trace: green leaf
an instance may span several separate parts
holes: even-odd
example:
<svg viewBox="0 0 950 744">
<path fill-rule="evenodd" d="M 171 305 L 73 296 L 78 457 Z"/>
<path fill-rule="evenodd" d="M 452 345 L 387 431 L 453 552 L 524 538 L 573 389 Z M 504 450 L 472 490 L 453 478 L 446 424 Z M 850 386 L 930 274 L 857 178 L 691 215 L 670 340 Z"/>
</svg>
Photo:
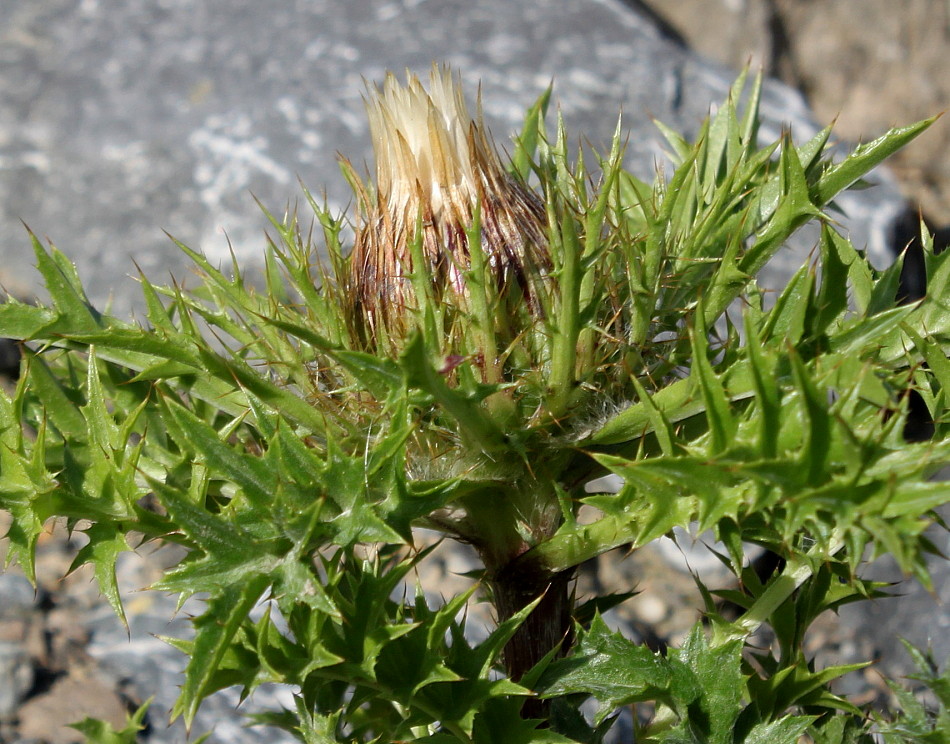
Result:
<svg viewBox="0 0 950 744">
<path fill-rule="evenodd" d="M 570 569 L 596 556 L 623 545 L 632 550 L 666 533 L 675 526 L 688 524 L 694 517 L 696 512 L 695 499 L 667 488 L 626 486 L 618 495 L 590 496 L 584 501 L 605 512 L 605 516 L 590 524 L 565 524 L 551 537 L 543 541 L 526 553 L 520 560 L 530 560 L 552 572 Z M 611 469 L 621 469 L 633 464 L 622 458 L 611 461 L 609 456 L 598 454 L 597 458 Z M 658 477 L 647 471 L 641 485 L 652 479 L 668 482 L 665 472 Z"/>
<path fill-rule="evenodd" d="M 408 342 L 400 360 L 410 385 L 429 393 L 435 400 L 457 423 L 460 434 L 487 453 L 505 449 L 506 439 L 500 428 L 496 425 L 478 399 L 467 395 L 449 387 L 444 378 L 431 364 L 421 335 L 416 334 Z"/>
<path fill-rule="evenodd" d="M 842 253 L 832 235 L 833 231 L 827 223 L 823 223 L 821 239 L 819 244 L 822 258 L 821 285 L 816 299 L 817 311 L 810 320 L 811 334 L 816 336 L 828 332 L 830 327 L 848 308 L 848 285 L 849 267 L 842 259 Z"/>
<path fill-rule="evenodd" d="M 759 232 L 740 263 L 739 270 L 753 276 L 757 274 L 786 241 L 788 237 L 807 221 L 821 216 L 820 209 L 813 203 L 809 193 L 808 181 L 797 152 L 787 139 L 783 143 L 779 161 L 780 195 L 777 208 Z M 721 303 L 706 309 L 715 317 L 725 310 L 724 306 Z"/>
<path fill-rule="evenodd" d="M 804 438 L 801 456 L 801 464 L 807 476 L 807 482 L 811 485 L 818 485 L 829 475 L 827 466 L 833 436 L 831 415 L 826 394 L 818 390 L 808 371 L 796 354 L 790 354 L 795 382 L 804 403 L 803 410 Z"/>
<path fill-rule="evenodd" d="M 46 431 L 45 425 L 41 423 L 37 432 L 37 443 L 32 453 L 25 450 L 26 444 L 22 426 L 22 405 L 28 386 L 28 377 L 24 376 L 19 380 L 13 400 L 0 386 L 0 508 L 8 510 L 13 518 L 5 536 L 10 541 L 4 565 L 17 561 L 30 581 L 35 584 L 35 547 L 47 520 L 54 515 L 53 498 L 59 486 L 52 474 L 47 471 L 44 454 Z"/>
<path fill-rule="evenodd" d="M 340 611 L 312 568 L 312 560 L 303 561 L 295 555 L 291 555 L 281 562 L 272 573 L 274 580 L 273 593 L 278 600 L 285 597 L 304 604 L 319 612 L 335 617 L 341 617 Z"/>
<path fill-rule="evenodd" d="M 297 731 L 305 744 L 336 744 L 340 741 L 335 734 L 339 726 L 343 711 L 337 711 L 330 715 L 322 715 L 308 709 L 301 696 L 295 694 Z"/>
<path fill-rule="evenodd" d="M 751 729 L 744 740 L 744 744 L 797 744 L 810 725 L 816 720 L 817 716 L 787 716 L 776 721 L 758 724 Z"/>
<path fill-rule="evenodd" d="M 473 648 L 469 648 L 459 626 L 453 626 L 453 641 L 446 667 L 461 679 L 455 681 L 433 682 L 424 686 L 417 696 L 420 705 L 424 702 L 427 709 L 438 711 L 438 717 L 460 739 L 464 741 L 473 734 L 480 713 L 495 704 L 504 704 L 511 720 L 517 719 L 523 698 L 531 693 L 528 689 L 505 678 L 491 679 L 492 669 L 498 662 L 505 646 L 526 618 L 538 604 L 536 600 L 499 625 L 487 639 Z"/>
<path fill-rule="evenodd" d="M 671 383 L 650 396 L 650 402 L 641 401 L 626 408 L 611 418 L 586 440 L 583 444 L 598 445 L 612 445 L 635 440 L 654 430 L 654 419 L 658 410 L 672 425 L 700 413 L 704 410 L 703 401 L 697 393 L 695 379 L 691 378 Z"/>
<path fill-rule="evenodd" d="M 656 405 L 651 396 L 646 390 L 635 375 L 630 379 L 636 391 L 639 403 L 643 405 L 649 417 L 652 430 L 656 435 L 662 452 L 667 456 L 671 456 L 675 454 L 674 442 L 675 436 L 672 425 L 661 409 Z"/>
<path fill-rule="evenodd" d="M 771 459 L 777 456 L 781 424 L 781 393 L 775 377 L 777 363 L 773 355 L 767 353 L 763 346 L 759 335 L 747 313 L 745 317 L 746 345 L 755 392 L 756 402 L 755 415 L 758 421 L 758 450 L 762 459 Z"/>
<path fill-rule="evenodd" d="M 184 716 L 185 724 L 190 727 L 202 699 L 212 691 L 211 682 L 236 633 L 269 584 L 268 576 L 251 572 L 242 583 L 229 586 L 215 593 L 208 601 L 208 610 L 194 621 L 196 635 L 185 674 L 185 680 L 179 697 L 172 711 L 172 717 Z"/>
<path fill-rule="evenodd" d="M 814 271 L 806 265 L 801 267 L 789 281 L 776 302 L 761 333 L 762 341 L 783 340 L 793 345 L 801 341 L 806 325 L 806 317 L 810 308 L 814 281 Z"/>
<path fill-rule="evenodd" d="M 397 363 L 391 360 L 372 354 L 338 348 L 309 327 L 280 318 L 264 316 L 262 320 L 292 336 L 304 341 L 314 348 L 328 354 L 345 368 L 378 399 L 385 399 L 392 390 L 404 387 L 404 376 Z"/>
<path fill-rule="evenodd" d="M 447 666 L 444 652 L 445 634 L 451 630 L 456 617 L 463 609 L 474 590 L 473 588 L 453 598 L 434 614 L 421 607 L 426 602 L 420 587 L 416 605 L 416 619 L 418 624 L 394 642 L 388 643 L 381 651 L 374 668 L 375 676 L 380 683 L 402 691 L 402 697 L 408 700 L 416 696 L 419 703 L 431 699 L 417 693 L 432 684 L 459 682 L 464 678 Z"/>
<path fill-rule="evenodd" d="M 822 175 L 815 187 L 816 202 L 821 205 L 828 203 L 835 195 L 853 184 L 889 156 L 911 141 L 928 128 L 939 117 L 933 117 L 905 127 L 892 129 L 874 141 L 857 147 L 845 160 L 828 168 Z"/>
<path fill-rule="evenodd" d="M 364 460 L 360 457 L 350 457 L 340 452 L 338 447 L 331 442 L 327 452 L 326 461 L 321 479 L 321 488 L 339 507 L 339 514 L 332 520 L 336 543 L 345 546 L 350 546 L 359 542 L 379 542 L 398 543 L 405 539 L 382 519 L 378 512 L 383 493 L 392 493 L 392 489 L 368 478 Z"/>
<path fill-rule="evenodd" d="M 146 728 L 145 717 L 153 699 L 149 698 L 131 714 L 127 714 L 125 727 L 117 731 L 109 722 L 88 717 L 79 722 L 67 725 L 85 735 L 87 744 L 136 744 L 139 740 L 139 733 Z"/>
<path fill-rule="evenodd" d="M 165 405 L 170 418 L 177 426 L 180 436 L 186 440 L 202 458 L 208 468 L 221 477 L 225 477 L 241 487 L 244 494 L 252 503 L 264 508 L 271 500 L 278 486 L 277 473 L 260 458 L 238 452 L 235 448 L 224 443 L 215 430 L 210 427 L 183 406 L 169 399 Z"/>
<path fill-rule="evenodd" d="M 44 248 L 36 236 L 31 234 L 31 239 L 37 262 L 37 267 L 43 277 L 45 286 L 56 309 L 78 330 L 97 330 L 101 325 L 99 314 L 93 310 L 86 296 L 73 264 L 54 247 Z"/>
<path fill-rule="evenodd" d="M 534 104 L 528 109 L 520 135 L 515 139 L 515 150 L 512 160 L 511 166 L 513 170 L 522 181 L 526 181 L 529 177 L 539 141 L 544 135 L 543 123 L 547 110 L 553 87 L 549 85 Z"/>
<path fill-rule="evenodd" d="M 853 299 L 858 311 L 863 313 L 868 311 L 874 284 L 871 267 L 863 254 L 859 253 L 851 243 L 834 229 L 827 225 L 823 225 L 822 232 L 823 250 L 837 254 L 822 261 L 830 260 L 847 267 L 847 272 Z"/>
<path fill-rule="evenodd" d="M 557 214 L 557 223 L 550 231 L 557 230 L 557 252 L 561 259 L 558 268 L 558 314 L 551 331 L 551 366 L 548 384 L 550 391 L 547 402 L 552 418 L 560 418 L 566 411 L 574 391 L 578 340 L 581 330 L 580 308 L 582 277 L 582 247 L 573 215 L 568 212 Z M 549 211 L 564 212 L 562 205 L 556 202 Z"/>
<path fill-rule="evenodd" d="M 743 644 L 742 640 L 734 640 L 718 646 L 710 646 L 700 625 L 695 625 L 676 657 L 691 670 L 694 676 L 698 695 L 682 701 L 682 708 L 687 711 L 688 727 L 699 740 L 713 744 L 733 744 L 733 727 L 741 711 L 741 700 L 744 687 L 744 677 L 741 669 Z M 679 697 L 679 691 L 673 690 L 674 697 Z"/>
<path fill-rule="evenodd" d="M 540 721 L 521 718 L 514 706 L 504 704 L 498 700 L 489 700 L 476 716 L 472 734 L 472 738 L 475 744 L 496 744 L 501 741 L 507 744 L 572 744 L 575 740 L 564 736 L 548 728 L 539 728 Z"/>
<path fill-rule="evenodd" d="M 48 307 L 28 305 L 17 301 L 13 298 L 7 297 L 6 301 L 0 304 L 0 336 L 11 339 L 24 340 L 40 337 L 58 322 L 61 315 Z"/>
<path fill-rule="evenodd" d="M 120 596 L 116 575 L 116 563 L 119 555 L 130 550 L 126 535 L 114 525 L 106 523 L 95 523 L 83 531 L 90 541 L 80 549 L 69 568 L 69 574 L 85 563 L 92 563 L 99 589 L 123 624 L 128 630 L 128 624 Z"/>
<path fill-rule="evenodd" d="M 866 312 L 867 316 L 873 316 L 892 309 L 897 303 L 898 292 L 900 291 L 901 279 L 905 254 L 900 254 L 897 258 L 877 279 L 874 283 L 868 300 Z"/>
<path fill-rule="evenodd" d="M 211 513 L 201 504 L 196 504 L 176 489 L 150 478 L 151 488 L 174 524 L 204 555 L 199 558 L 195 557 L 169 571 L 152 587 L 157 590 L 176 591 L 189 594 L 215 587 L 225 587 L 249 576 L 269 574 L 278 563 L 277 559 L 271 554 L 244 529 L 220 516 Z"/>
<path fill-rule="evenodd" d="M 732 444 L 736 431 L 736 422 L 731 412 L 727 394 L 707 357 L 707 339 L 701 330 L 692 330 L 690 334 L 693 365 L 690 378 L 695 376 L 696 384 L 702 395 L 705 405 L 705 411 L 710 433 L 709 454 L 714 455 L 720 454 Z"/>
<path fill-rule="evenodd" d="M 673 663 L 659 655 L 611 631 L 599 615 L 594 617 L 589 631 L 578 631 L 579 640 L 569 657 L 552 662 L 539 681 L 538 688 L 543 699 L 580 693 L 592 695 L 601 702 L 601 707 L 594 720 L 597 724 L 618 707 L 639 701 L 654 699 L 667 695 L 674 680 Z M 688 692 L 685 688 L 677 691 L 680 695 Z"/>
<path fill-rule="evenodd" d="M 27 361 L 27 373 L 29 377 L 31 390 L 42 402 L 45 411 L 53 425 L 67 438 L 81 440 L 85 438 L 87 432 L 85 419 L 78 409 L 77 401 L 71 398 L 66 388 L 50 368 L 42 356 L 28 351 L 26 355 Z"/>
</svg>

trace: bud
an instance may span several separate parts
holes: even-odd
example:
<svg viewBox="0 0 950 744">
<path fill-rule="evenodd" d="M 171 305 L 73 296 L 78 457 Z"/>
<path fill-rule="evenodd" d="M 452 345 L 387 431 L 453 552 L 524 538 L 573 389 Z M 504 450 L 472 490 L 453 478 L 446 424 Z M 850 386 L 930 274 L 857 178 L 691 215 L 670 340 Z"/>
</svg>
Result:
<svg viewBox="0 0 950 744">
<path fill-rule="evenodd" d="M 433 66 L 428 93 L 414 74 L 403 87 L 390 72 L 381 88 L 371 88 L 366 102 L 375 157 L 376 185 L 372 193 L 351 175 L 363 208 L 350 263 L 349 290 L 356 317 L 371 338 L 402 336 L 408 310 L 418 306 L 411 277 L 420 268 L 425 274 L 437 302 L 463 306 L 467 294 L 465 275 L 472 264 L 467 236 L 478 207 L 485 264 L 500 295 L 519 297 L 537 315 L 540 280 L 550 268 L 544 207 L 538 196 L 504 170 L 482 119 L 480 100 L 475 121 L 469 116 L 459 81 L 448 69 Z M 425 265 L 414 266 L 413 249 L 415 240 L 421 241 L 415 254 Z"/>
</svg>

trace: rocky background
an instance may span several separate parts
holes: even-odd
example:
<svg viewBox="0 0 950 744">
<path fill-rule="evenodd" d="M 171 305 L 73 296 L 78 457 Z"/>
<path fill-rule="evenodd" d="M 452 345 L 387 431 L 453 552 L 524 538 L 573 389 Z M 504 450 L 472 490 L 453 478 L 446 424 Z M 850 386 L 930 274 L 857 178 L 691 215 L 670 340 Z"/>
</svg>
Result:
<svg viewBox="0 0 950 744">
<path fill-rule="evenodd" d="M 165 230 L 216 259 L 226 259 L 230 250 L 250 269 L 259 265 L 264 223 L 249 194 L 277 212 L 298 199 L 297 177 L 339 209 L 349 200 L 334 161 L 339 150 L 359 166 L 372 162 L 360 97 L 364 78 L 379 82 L 386 69 L 425 71 L 435 59 L 459 68 L 471 89 L 481 79 L 486 116 L 500 145 L 517 126 L 521 115 L 552 79 L 570 133 L 603 148 L 621 107 L 630 132 L 629 165 L 648 178 L 663 159 L 663 145 L 649 117 L 693 133 L 711 103 L 723 98 L 738 68 L 750 60 L 775 76 L 764 91 L 765 138 L 788 124 L 799 141 L 836 116 L 843 140 L 871 139 L 889 126 L 924 118 L 948 106 L 950 10 L 946 0 L 525 0 L 282 0 L 224 3 L 189 0 L 35 0 L 0 3 L 0 283 L 25 298 L 39 292 L 22 220 L 74 258 L 95 302 L 126 316 L 137 308 L 136 263 L 154 279 L 188 280 L 187 264 L 161 231 Z M 115 619 L 84 568 L 63 579 L 80 540 L 53 524 L 39 548 L 37 592 L 13 567 L 0 577 L 0 743 L 82 741 L 66 724 L 90 715 L 122 723 L 127 710 L 154 696 L 142 742 L 184 742 L 184 730 L 166 723 L 185 660 L 156 637 L 186 632 L 189 606 L 176 617 L 173 599 L 143 590 L 175 556 L 168 547 L 131 554 L 120 564 L 120 584 L 127 590 L 128 632 Z M 698 600 L 690 569 L 715 582 L 716 560 L 686 535 L 629 556 L 610 553 L 584 569 L 580 588 L 640 589 L 642 593 L 613 613 L 612 623 L 648 643 L 675 642 L 695 620 Z M 909 237 L 905 227 L 921 209 L 936 228 L 950 222 L 950 127 L 942 121 L 874 178 L 876 187 L 843 199 L 844 227 L 878 264 L 888 263 Z M 896 635 L 950 654 L 950 577 L 944 566 L 937 570 L 933 597 L 909 581 L 899 588 L 904 596 L 831 618 L 813 636 L 818 664 L 877 657 L 881 671 L 897 676 L 908 669 Z M 277 731 L 243 728 L 235 694 L 224 693 L 207 702 L 193 732 L 213 731 L 210 742 L 285 741 Z M 444 591 L 474 567 L 472 555 L 446 549 L 421 580 Z M 887 702 L 875 669 L 845 679 L 844 688 L 864 701 Z M 807 233 L 768 271 L 776 287 L 812 248 Z M 242 709 L 290 703 L 288 689 L 264 690 Z M 0 367 L 15 373 L 15 348 L 0 345 Z M 937 543 L 950 552 L 946 534 L 935 534 Z M 901 580 L 882 564 L 879 575 Z"/>
</svg>

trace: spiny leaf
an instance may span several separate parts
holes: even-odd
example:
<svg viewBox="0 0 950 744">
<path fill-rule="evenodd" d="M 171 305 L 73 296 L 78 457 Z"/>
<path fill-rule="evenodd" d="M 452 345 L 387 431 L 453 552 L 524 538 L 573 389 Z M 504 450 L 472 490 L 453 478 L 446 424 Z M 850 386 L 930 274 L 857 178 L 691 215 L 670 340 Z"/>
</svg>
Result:
<svg viewBox="0 0 950 744">
<path fill-rule="evenodd" d="M 687 711 L 688 725 L 693 735 L 710 744 L 733 744 L 733 726 L 741 711 L 741 701 L 744 683 L 741 667 L 742 642 L 738 640 L 711 647 L 705 638 L 702 626 L 696 625 L 690 633 L 676 657 L 693 672 L 698 693 L 692 700 L 688 699 L 680 702 L 681 709 Z M 680 697 L 678 690 L 672 690 L 673 697 Z"/>
<path fill-rule="evenodd" d="M 700 331 L 692 330 L 690 336 L 693 355 L 693 367 L 691 377 L 695 376 L 696 386 L 701 392 L 705 405 L 705 411 L 710 433 L 709 455 L 719 454 L 728 448 L 732 442 L 736 431 L 736 421 L 730 409 L 728 396 L 707 357 L 707 343 L 705 335 Z"/>
<path fill-rule="evenodd" d="M 801 737 L 812 723 L 816 720 L 816 716 L 787 716 L 778 720 L 767 723 L 760 723 L 753 727 L 745 737 L 744 744 L 797 744 L 801 741 Z"/>
<path fill-rule="evenodd" d="M 637 701 L 669 696 L 671 686 L 678 675 L 674 671 L 672 662 L 646 648 L 610 631 L 599 616 L 595 616 L 589 631 L 579 633 L 579 641 L 569 657 L 552 662 L 539 681 L 542 699 L 585 692 L 603 703 L 594 721 L 600 722 L 617 707 Z M 688 683 L 677 680 L 681 686 L 679 693 L 685 697 L 699 692 Z"/>
<path fill-rule="evenodd" d="M 106 523 L 95 523 L 83 531 L 90 541 L 79 550 L 69 569 L 70 573 L 86 563 L 92 564 L 99 589 L 128 631 L 128 624 L 120 596 L 116 575 L 116 563 L 119 555 L 130 550 L 126 535 L 114 526 Z"/>
<path fill-rule="evenodd" d="M 99 314 L 92 309 L 73 265 L 54 246 L 47 250 L 40 242 L 36 236 L 31 234 L 31 239 L 37 261 L 37 267 L 42 275 L 48 292 L 55 307 L 78 330 L 97 330 L 101 325 Z"/>
<path fill-rule="evenodd" d="M 226 587 L 212 595 L 208 602 L 208 610 L 194 621 L 196 634 L 180 695 L 172 711 L 173 719 L 183 715 L 186 725 L 190 727 L 201 701 L 210 692 L 209 685 L 235 634 L 268 585 L 268 576 L 250 573 L 244 582 Z"/>
<path fill-rule="evenodd" d="M 203 459 L 205 463 L 213 472 L 227 478 L 241 487 L 246 497 L 253 503 L 263 508 L 268 504 L 277 488 L 277 473 L 258 457 L 242 453 L 221 440 L 219 434 L 182 405 L 172 400 L 166 400 L 166 407 L 171 420 L 177 424 L 179 435 L 185 439 Z"/>
<path fill-rule="evenodd" d="M 489 453 L 503 449 L 505 445 L 505 437 L 500 429 L 477 400 L 449 387 L 445 380 L 430 362 L 421 336 L 417 334 L 408 343 L 400 360 L 410 385 L 422 389 L 433 397 L 455 421 L 462 436 Z"/>
<path fill-rule="evenodd" d="M 85 736 L 88 744 L 136 744 L 139 740 L 139 733 L 146 728 L 145 717 L 154 698 L 149 698 L 132 713 L 126 715 L 126 724 L 124 728 L 117 730 L 107 721 L 86 717 L 80 722 L 68 724 L 70 728 L 77 730 Z"/>
<path fill-rule="evenodd" d="M 915 138 L 935 122 L 938 117 L 932 117 L 911 125 L 892 129 L 874 141 L 857 147 L 845 160 L 827 169 L 822 175 L 815 187 L 816 203 L 823 205 L 830 201 L 835 195 L 855 182 L 892 154 Z"/>
<path fill-rule="evenodd" d="M 87 432 L 85 419 L 78 409 L 77 402 L 71 398 L 66 388 L 50 368 L 41 355 L 27 352 L 27 374 L 30 380 L 31 391 L 39 397 L 52 424 L 67 438 L 84 439 Z"/>
<path fill-rule="evenodd" d="M 822 395 L 798 356 L 791 353 L 792 370 L 796 384 L 801 394 L 803 405 L 804 440 L 802 452 L 802 465 L 807 475 L 807 482 L 811 485 L 817 485 L 829 475 L 827 466 L 833 436 L 831 415 L 828 409 L 827 395 Z"/>
<path fill-rule="evenodd" d="M 515 149 L 511 165 L 513 170 L 523 182 L 529 177 L 539 141 L 544 135 L 544 129 L 543 122 L 545 117 L 553 88 L 550 84 L 534 104 L 527 111 L 520 136 L 516 138 Z"/>
</svg>

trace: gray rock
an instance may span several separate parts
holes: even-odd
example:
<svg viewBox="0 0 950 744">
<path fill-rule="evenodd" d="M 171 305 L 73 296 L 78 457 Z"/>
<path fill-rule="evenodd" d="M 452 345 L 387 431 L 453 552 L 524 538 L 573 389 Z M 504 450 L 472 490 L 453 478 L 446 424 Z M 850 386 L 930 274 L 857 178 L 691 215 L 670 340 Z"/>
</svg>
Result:
<svg viewBox="0 0 950 744">
<path fill-rule="evenodd" d="M 34 589 L 26 578 L 17 574 L 0 574 L 0 721 L 14 718 L 20 704 L 33 684 L 34 672 L 27 644 L 27 624 L 34 607 Z"/>
<path fill-rule="evenodd" d="M 876 561 L 866 573 L 868 578 L 893 583 L 892 597 L 842 607 L 839 614 L 843 628 L 855 637 L 858 652 L 851 661 L 877 660 L 875 669 L 889 678 L 896 679 L 916 671 L 904 647 L 895 640 L 902 638 L 924 651 L 930 650 L 944 672 L 950 663 L 950 575 L 946 559 L 937 557 L 929 562 L 932 574 L 932 592 L 928 592 L 919 582 L 909 580 L 889 556 Z M 928 535 L 942 556 L 950 556 L 950 533 L 941 528 L 931 528 Z M 945 521 L 950 520 L 950 507 L 945 506 L 939 512 Z"/>
<path fill-rule="evenodd" d="M 19 711 L 19 735 L 25 741 L 41 741 L 47 744 L 81 744 L 89 740 L 70 725 L 90 717 L 108 722 L 116 730 L 124 727 L 127 712 L 125 704 L 108 679 L 102 679 L 78 667 L 65 676 L 55 680 L 49 690 L 30 698 Z"/>
<path fill-rule="evenodd" d="M 11 641 L 1 641 L 0 646 L 0 720 L 8 719 L 14 717 L 20 704 L 33 684 L 33 668 L 27 651 L 23 644 Z"/>
<path fill-rule="evenodd" d="M 36 286 L 21 219 L 75 259 L 96 304 L 112 296 L 116 313 L 127 314 L 137 303 L 134 261 L 152 278 L 187 277 L 187 262 L 162 232 L 163 228 L 217 260 L 228 260 L 229 243 L 244 266 L 260 265 L 263 220 L 251 200 L 251 192 L 277 213 L 298 199 L 297 176 L 339 208 L 351 199 L 334 163 L 339 150 L 358 165 L 370 159 L 367 127 L 360 99 L 364 78 L 379 81 L 387 69 L 426 71 L 435 59 L 462 70 L 471 92 L 481 80 L 486 115 L 499 143 L 506 143 L 525 110 L 552 80 L 571 137 L 605 147 L 622 107 L 629 132 L 629 162 L 637 172 L 650 178 L 664 148 L 651 115 L 683 132 L 693 133 L 712 102 L 723 100 L 735 73 L 696 57 L 663 36 L 647 18 L 618 0 L 535 0 L 523 3 L 416 0 L 366 0 L 219 4 L 188 1 L 44 0 L 3 4 L 0 91 L 0 280 Z M 885 232 L 901 202 L 892 181 L 882 172 L 878 189 L 842 199 L 854 239 L 886 262 Z M 775 137 L 786 123 L 801 141 L 816 129 L 800 96 L 781 84 L 769 83 L 764 94 L 765 137 Z M 807 254 L 813 238 L 807 235 L 780 264 L 776 284 Z"/>
<path fill-rule="evenodd" d="M 23 620 L 30 615 L 34 608 L 36 597 L 35 591 L 31 583 L 22 575 L 13 573 L 9 574 L 3 573 L 0 577 L 0 621 Z"/>
<path fill-rule="evenodd" d="M 138 702 L 154 697 L 147 715 L 148 735 L 143 739 L 151 744 L 179 744 L 190 739 L 182 718 L 170 723 L 170 715 L 183 681 L 187 657 L 161 639 L 189 637 L 191 629 L 187 617 L 199 615 L 205 608 L 197 599 L 189 600 L 176 616 L 177 598 L 170 595 L 150 593 L 146 602 L 142 602 L 142 596 L 129 591 L 124 598 L 129 624 L 128 632 L 108 606 L 88 615 L 84 621 L 91 640 L 86 650 L 103 672 L 122 683 L 128 694 Z M 246 701 L 240 702 L 240 688 L 228 688 L 209 697 L 201 706 L 192 725 L 192 738 L 213 731 L 211 740 L 217 744 L 289 744 L 297 740 L 288 733 L 272 727 L 246 727 L 245 714 L 293 707 L 292 690 L 287 686 L 263 685 Z"/>
</svg>

